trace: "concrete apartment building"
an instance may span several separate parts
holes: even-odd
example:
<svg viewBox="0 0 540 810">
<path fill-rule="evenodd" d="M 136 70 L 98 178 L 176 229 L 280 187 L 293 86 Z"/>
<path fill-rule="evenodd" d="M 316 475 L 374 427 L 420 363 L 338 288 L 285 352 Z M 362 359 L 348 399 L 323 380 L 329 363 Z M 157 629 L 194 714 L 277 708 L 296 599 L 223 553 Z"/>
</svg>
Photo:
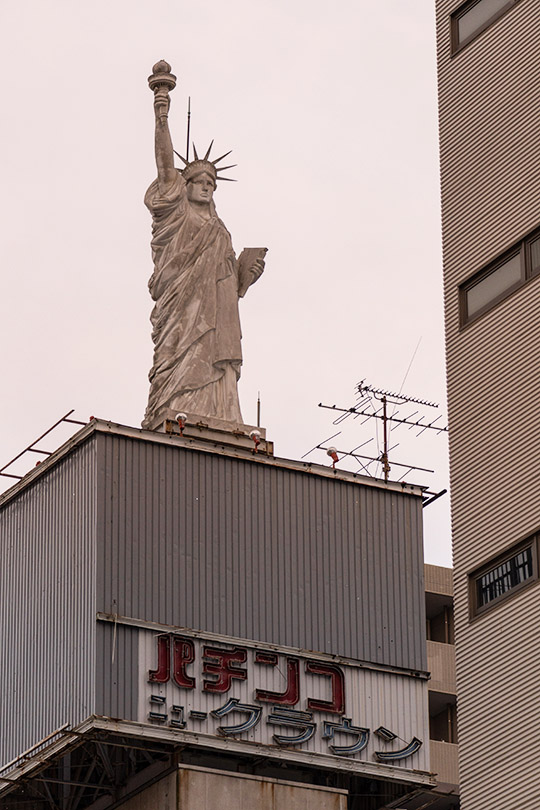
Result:
<svg viewBox="0 0 540 810">
<path fill-rule="evenodd" d="M 428 686 L 429 718 L 430 726 L 430 766 L 438 781 L 438 792 L 457 797 L 459 793 L 457 729 L 456 714 L 455 650 L 454 639 L 453 596 L 453 569 L 427 564 L 424 567 L 426 599 L 427 654 L 428 666 L 431 676 Z M 457 798 L 453 803 L 448 799 L 448 807 L 458 807 Z"/>
<path fill-rule="evenodd" d="M 538 576 L 539 485 L 540 448 L 538 406 L 540 387 L 538 348 L 540 341 L 540 92 L 540 0 L 437 0 L 438 65 L 445 306 L 455 585 L 455 618 L 461 801 L 463 810 L 488 810 L 499 807 L 537 810 L 540 805 L 539 753 L 540 705 L 537 695 L 540 678 L 540 640 L 535 621 L 540 607 Z"/>
</svg>

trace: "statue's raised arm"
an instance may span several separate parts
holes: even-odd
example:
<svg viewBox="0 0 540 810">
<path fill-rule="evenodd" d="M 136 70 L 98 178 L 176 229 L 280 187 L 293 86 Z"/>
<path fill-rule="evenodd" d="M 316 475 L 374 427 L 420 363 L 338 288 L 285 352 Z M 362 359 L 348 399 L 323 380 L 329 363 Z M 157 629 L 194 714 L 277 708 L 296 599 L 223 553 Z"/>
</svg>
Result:
<svg viewBox="0 0 540 810">
<path fill-rule="evenodd" d="M 176 78 L 171 72 L 171 66 L 163 60 L 154 65 L 153 72 L 148 80 L 150 88 L 154 91 L 155 129 L 155 153 L 158 176 L 158 184 L 163 190 L 172 184 L 177 174 L 174 164 L 174 155 L 171 137 L 168 124 L 168 115 L 170 104 L 169 92 L 176 86 Z"/>
<path fill-rule="evenodd" d="M 236 261 L 229 231 L 217 215 L 213 199 L 219 173 L 232 166 L 216 168 L 226 155 L 210 160 L 211 145 L 201 160 L 194 147 L 194 161 L 181 158 L 185 165 L 181 172 L 174 167 L 174 152 L 168 125 L 169 93 L 177 84 L 169 65 L 162 61 L 155 65 L 148 82 L 154 93 L 155 123 L 155 150 L 158 176 L 146 193 L 145 202 L 153 217 L 152 248 L 154 271 L 148 286 L 155 303 L 151 318 L 153 326 L 154 362 L 149 375 L 151 387 L 143 428 L 160 429 L 166 419 L 175 419 L 177 413 L 184 413 L 190 419 L 230 430 L 238 429 L 243 423 L 237 389 L 242 361 L 238 300 L 263 272 L 266 248 L 246 248 Z"/>
</svg>

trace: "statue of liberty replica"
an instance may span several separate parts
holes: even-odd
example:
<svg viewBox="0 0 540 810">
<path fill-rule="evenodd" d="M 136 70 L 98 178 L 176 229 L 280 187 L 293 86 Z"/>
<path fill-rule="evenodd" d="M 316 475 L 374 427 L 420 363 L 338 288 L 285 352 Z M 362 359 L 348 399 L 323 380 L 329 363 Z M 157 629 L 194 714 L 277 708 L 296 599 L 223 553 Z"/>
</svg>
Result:
<svg viewBox="0 0 540 810">
<path fill-rule="evenodd" d="M 152 430 L 160 428 L 166 419 L 174 420 L 178 412 L 185 413 L 190 419 L 225 428 L 243 424 L 237 388 L 242 361 L 238 300 L 260 276 L 264 268 L 265 248 L 246 248 L 237 261 L 228 230 L 217 214 L 213 198 L 221 171 L 231 167 L 218 168 L 217 164 L 228 155 L 210 160 L 211 144 L 203 158 L 199 158 L 194 146 L 194 161 L 178 155 L 184 164 L 182 169 L 175 168 L 173 147 L 168 124 L 169 92 L 177 85 L 169 65 L 161 60 L 154 67 L 148 82 L 154 93 L 155 125 L 155 153 L 158 175 L 145 194 L 145 203 L 153 217 L 152 248 L 154 271 L 148 287 L 155 304 L 151 317 L 154 348 L 153 365 L 149 374 L 150 392 L 143 427 Z"/>
</svg>

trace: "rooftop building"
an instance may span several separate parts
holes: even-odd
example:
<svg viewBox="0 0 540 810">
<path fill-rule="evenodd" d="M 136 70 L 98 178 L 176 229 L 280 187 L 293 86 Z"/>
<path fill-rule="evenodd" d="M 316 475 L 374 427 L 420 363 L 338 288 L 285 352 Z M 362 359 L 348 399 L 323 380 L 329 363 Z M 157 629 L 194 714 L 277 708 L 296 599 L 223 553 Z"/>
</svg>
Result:
<svg viewBox="0 0 540 810">
<path fill-rule="evenodd" d="M 263 439 L 256 453 L 234 434 L 215 442 L 206 428 L 186 425 L 184 434 L 134 429 L 94 419 L 0 498 L 2 541 L 2 636 L 4 640 L 0 799 L 3 810 L 114 810 L 152 810 L 159 795 L 165 810 L 200 808 L 220 810 L 250 802 L 265 810 L 294 806 L 361 810 L 414 806 L 415 796 L 436 786 L 430 771 L 428 692 L 422 547 L 422 490 L 409 484 L 384 482 L 328 467 L 276 458 Z"/>
</svg>

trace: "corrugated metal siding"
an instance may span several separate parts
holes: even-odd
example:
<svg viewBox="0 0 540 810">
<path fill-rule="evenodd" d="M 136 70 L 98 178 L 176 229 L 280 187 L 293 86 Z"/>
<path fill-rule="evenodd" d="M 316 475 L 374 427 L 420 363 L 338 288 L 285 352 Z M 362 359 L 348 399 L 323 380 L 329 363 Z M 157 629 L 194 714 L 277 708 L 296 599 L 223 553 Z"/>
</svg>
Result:
<svg viewBox="0 0 540 810">
<path fill-rule="evenodd" d="M 5 763 L 65 723 L 77 723 L 94 712 L 93 699 L 95 680 L 95 532 L 96 506 L 95 443 L 87 442 L 40 478 L 0 511 L 2 565 L 0 569 L 0 630 L 1 634 L 0 681 L 3 690 L 0 705 L 0 763 Z"/>
<path fill-rule="evenodd" d="M 139 682 L 136 676 L 139 664 L 138 628 L 117 624 L 104 624 L 98 622 L 96 634 L 96 714 L 103 716 L 128 720 L 137 720 L 139 696 Z"/>
<path fill-rule="evenodd" d="M 536 414 L 540 393 L 538 350 L 540 343 L 540 279 L 535 279 L 459 333 L 458 285 L 540 224 L 540 1 L 522 0 L 454 58 L 450 58 L 449 14 L 460 3 L 437 0 L 441 166 L 450 447 L 455 578 L 455 596 L 461 792 L 463 810 L 482 810 L 491 805 L 537 809 L 540 803 L 537 765 L 540 710 L 534 696 L 540 673 L 540 643 L 531 617 L 539 612 L 540 586 L 531 588 L 475 622 L 469 624 L 467 572 L 539 527 L 540 424 Z"/>
<path fill-rule="evenodd" d="M 348 656 L 389 665 L 425 669 L 424 608 L 422 553 L 421 503 L 419 498 L 231 457 L 111 435 L 99 435 L 99 499 L 98 610 L 233 636 Z"/>
<path fill-rule="evenodd" d="M 267 724 L 267 718 L 274 708 L 272 703 L 258 703 L 254 698 L 255 689 L 260 689 L 283 693 L 287 686 L 285 656 L 280 657 L 277 666 L 266 666 L 255 663 L 253 649 L 246 649 L 246 662 L 239 666 L 247 672 L 246 681 L 233 680 L 230 691 L 225 694 L 216 694 L 202 690 L 203 679 L 213 677 L 203 674 L 203 647 L 206 642 L 197 638 L 193 640 L 196 661 L 187 667 L 187 674 L 195 679 L 195 689 L 180 688 L 171 680 L 165 684 L 148 683 L 148 672 L 157 665 L 156 632 L 142 628 L 138 630 L 140 640 L 138 667 L 126 673 L 127 681 L 118 681 L 118 692 L 131 692 L 138 684 L 139 694 L 138 722 L 149 723 L 148 711 L 162 712 L 172 718 L 171 708 L 174 704 L 183 706 L 187 730 L 216 736 L 218 726 L 244 722 L 247 718 L 244 713 L 233 713 L 221 719 L 212 717 L 210 713 L 221 707 L 233 696 L 244 704 L 262 705 L 261 721 L 251 730 L 239 736 L 240 740 L 274 746 L 273 734 L 291 735 L 297 732 L 288 728 Z M 416 736 L 425 743 L 415 755 L 395 763 L 401 768 L 423 770 L 429 770 L 429 724 L 427 708 L 427 680 L 343 664 L 340 668 L 344 676 L 345 715 L 352 720 L 352 725 L 369 728 L 370 735 L 367 747 L 354 758 L 358 760 L 375 763 L 374 751 L 400 750 Z M 332 696 L 329 678 L 305 672 L 305 661 L 299 658 L 299 700 L 294 709 L 305 711 L 308 699 L 330 700 Z M 327 739 L 322 737 L 324 721 L 339 722 L 339 717 L 331 713 L 315 711 L 312 716 L 317 728 L 313 737 L 298 748 L 305 753 L 331 754 Z M 373 733 L 382 725 L 397 735 L 397 740 L 386 743 Z M 209 713 L 205 720 L 193 720 L 188 714 L 193 710 Z M 338 734 L 336 745 L 352 744 L 355 738 Z M 150 695 L 161 695 L 165 700 L 164 705 L 152 705 Z M 104 623 L 109 634 L 113 634 L 113 624 Z M 211 641 L 210 646 L 224 646 Z"/>
</svg>

